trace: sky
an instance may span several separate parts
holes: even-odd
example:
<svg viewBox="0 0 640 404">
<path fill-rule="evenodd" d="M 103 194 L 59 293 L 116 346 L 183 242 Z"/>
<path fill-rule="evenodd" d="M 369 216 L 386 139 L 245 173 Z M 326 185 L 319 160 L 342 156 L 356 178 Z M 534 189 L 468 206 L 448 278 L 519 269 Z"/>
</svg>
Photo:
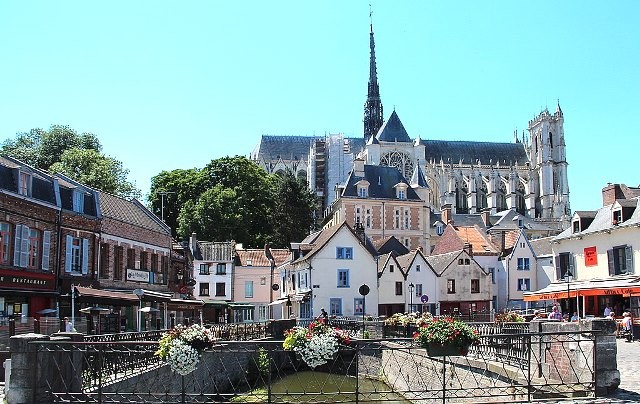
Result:
<svg viewBox="0 0 640 404">
<path fill-rule="evenodd" d="M 640 134 L 635 122 L 640 112 L 640 23 L 640 2 L 634 1 L 405 1 L 360 0 L 286 1 L 58 1 L 0 1 L 0 142 L 15 137 L 17 133 L 58 124 L 98 135 L 106 155 L 119 159 L 130 172 L 129 178 L 147 195 L 151 178 L 162 171 L 202 167 L 215 158 L 238 155 L 248 156 L 264 135 L 320 135 L 337 132 L 352 137 L 363 136 L 362 122 L 369 68 L 369 28 L 373 20 L 378 76 L 386 120 L 395 108 L 411 138 L 454 140 L 511 142 L 544 107 L 554 112 L 558 99 L 563 111 L 571 205 L 572 210 L 594 210 L 602 205 L 601 190 L 608 182 L 639 186 L 637 163 Z"/>
</svg>

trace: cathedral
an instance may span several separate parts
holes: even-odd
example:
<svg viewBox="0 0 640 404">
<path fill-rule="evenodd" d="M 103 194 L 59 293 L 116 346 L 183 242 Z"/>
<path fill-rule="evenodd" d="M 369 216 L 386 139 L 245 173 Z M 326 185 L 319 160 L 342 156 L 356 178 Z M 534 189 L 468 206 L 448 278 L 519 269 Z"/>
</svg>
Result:
<svg viewBox="0 0 640 404">
<path fill-rule="evenodd" d="M 484 211 L 493 214 L 506 210 L 512 210 L 558 231 L 567 227 L 570 213 L 569 193 L 562 109 L 558 103 L 553 113 L 545 109 L 528 123 L 528 136 L 514 134 L 511 142 L 500 143 L 492 142 L 436 140 L 413 138 L 407 133 L 397 112 L 393 111 L 385 122 L 377 74 L 374 34 L 372 24 L 370 30 L 370 65 L 367 96 L 364 106 L 363 133 L 362 138 L 351 138 L 338 134 L 322 136 L 263 136 L 250 157 L 270 174 L 291 170 L 300 178 L 304 178 L 322 202 L 325 215 L 330 215 L 332 207 L 339 198 L 349 193 L 347 187 L 355 165 L 363 161 L 365 166 L 393 167 L 403 176 L 409 186 L 420 190 L 417 194 L 431 211 L 438 216 L 445 205 L 456 214 L 479 214 Z M 375 184 L 380 178 L 362 178 L 369 184 Z M 361 172 L 374 172 L 361 168 Z"/>
</svg>

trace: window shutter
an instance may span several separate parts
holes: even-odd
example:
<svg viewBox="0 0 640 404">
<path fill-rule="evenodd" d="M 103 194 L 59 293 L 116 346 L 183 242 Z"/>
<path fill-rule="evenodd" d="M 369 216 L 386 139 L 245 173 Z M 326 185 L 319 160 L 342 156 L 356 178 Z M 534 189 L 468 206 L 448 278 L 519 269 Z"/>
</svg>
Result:
<svg viewBox="0 0 640 404">
<path fill-rule="evenodd" d="M 72 262 L 72 249 L 73 237 L 67 234 L 66 239 L 65 260 L 65 270 L 66 274 L 71 272 Z"/>
<path fill-rule="evenodd" d="M 22 243 L 21 244 L 22 235 L 22 231 L 23 225 L 17 225 L 16 228 L 15 236 L 14 241 L 14 258 L 13 262 L 14 266 L 20 266 L 20 255 Z"/>
<path fill-rule="evenodd" d="M 88 239 L 82 239 L 82 274 L 85 275 L 88 273 L 88 255 L 89 250 L 88 245 Z"/>
<path fill-rule="evenodd" d="M 554 257 L 555 261 L 556 271 L 556 278 L 557 280 L 561 280 L 562 279 L 562 275 L 560 265 L 560 256 L 558 255 Z"/>
<path fill-rule="evenodd" d="M 578 278 L 577 269 L 575 263 L 575 256 L 574 254 L 570 254 L 569 257 L 569 269 L 573 277 L 573 280 L 576 280 Z"/>
<path fill-rule="evenodd" d="M 19 266 L 26 268 L 27 267 L 29 252 L 29 240 L 30 228 L 23 225 L 22 228 L 21 246 L 20 257 L 20 262 Z"/>
<path fill-rule="evenodd" d="M 42 269 L 43 271 L 47 271 L 49 270 L 49 266 L 50 246 L 51 232 L 49 231 L 44 231 L 43 234 L 43 238 L 42 261 Z"/>
<path fill-rule="evenodd" d="M 635 273 L 633 265 L 633 251 L 631 246 L 626 244 L 625 249 L 625 256 L 627 273 Z"/>
<path fill-rule="evenodd" d="M 607 252 L 608 263 L 609 275 L 611 276 L 615 275 L 614 256 L 613 249 L 608 249 Z"/>
</svg>

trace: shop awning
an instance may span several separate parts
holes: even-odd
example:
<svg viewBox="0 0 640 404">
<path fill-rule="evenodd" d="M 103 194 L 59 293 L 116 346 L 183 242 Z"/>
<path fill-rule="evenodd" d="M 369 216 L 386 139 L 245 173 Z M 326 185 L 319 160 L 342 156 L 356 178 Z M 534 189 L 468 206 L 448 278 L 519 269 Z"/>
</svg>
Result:
<svg viewBox="0 0 640 404">
<path fill-rule="evenodd" d="M 154 291 L 143 289 L 136 289 L 132 292 L 135 296 L 139 296 L 143 301 L 160 302 L 170 302 L 172 297 L 172 293 L 167 293 Z"/>
<path fill-rule="evenodd" d="M 199 309 L 203 307 L 205 303 L 201 300 L 177 299 L 171 299 L 167 306 L 168 310 L 172 310 L 176 311 L 181 310 L 190 310 Z"/>
<path fill-rule="evenodd" d="M 282 298 L 268 304 L 268 306 L 272 306 L 279 305 L 286 303 L 287 299 L 286 298 Z"/>
<path fill-rule="evenodd" d="M 205 308 L 206 307 L 227 307 L 228 303 L 228 302 L 220 300 L 213 300 L 203 299 Z"/>
<path fill-rule="evenodd" d="M 76 296 L 80 301 L 96 303 L 101 303 L 101 302 L 113 305 L 128 305 L 139 301 L 138 297 L 132 293 L 125 293 L 121 292 L 97 289 L 78 286 L 75 286 Z"/>
<path fill-rule="evenodd" d="M 251 303 L 245 302 L 230 302 L 229 304 L 228 302 L 228 306 L 234 309 L 243 309 L 254 308 L 255 305 Z"/>
<path fill-rule="evenodd" d="M 523 301 L 554 300 L 559 299 L 574 298 L 578 296 L 622 295 L 626 297 L 640 295 L 640 277 L 633 277 L 624 279 L 610 279 L 569 282 L 561 282 L 553 283 L 542 289 L 532 292 L 523 292 Z"/>
</svg>

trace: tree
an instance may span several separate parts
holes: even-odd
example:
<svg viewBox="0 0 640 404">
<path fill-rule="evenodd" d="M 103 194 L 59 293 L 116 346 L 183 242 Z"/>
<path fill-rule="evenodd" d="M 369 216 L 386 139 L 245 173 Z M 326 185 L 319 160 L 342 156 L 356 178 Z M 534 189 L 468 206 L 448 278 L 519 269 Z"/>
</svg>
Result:
<svg viewBox="0 0 640 404">
<path fill-rule="evenodd" d="M 288 247 L 291 242 L 301 241 L 305 237 L 315 228 L 315 212 L 317 205 L 316 197 L 308 188 L 305 181 L 298 178 L 290 171 L 288 171 L 283 174 L 278 176 L 275 189 L 274 208 L 274 244 L 284 247 Z"/>
<path fill-rule="evenodd" d="M 128 170 L 124 169 L 121 162 L 110 157 L 104 156 L 92 149 L 73 148 L 65 150 L 61 156 L 60 161 L 51 165 L 49 169 L 51 172 L 63 174 L 81 183 L 100 190 L 127 198 L 140 198 L 140 192 L 134 185 L 126 180 L 128 174 Z"/>
<path fill-rule="evenodd" d="M 2 146 L 2 154 L 9 155 L 39 169 L 53 173 L 57 170 L 73 179 L 98 189 L 124 197 L 139 197 L 140 191 L 136 189 L 135 185 L 127 180 L 128 172 L 120 161 L 102 154 L 102 146 L 97 137 L 91 133 L 84 133 L 80 134 L 68 126 L 52 125 L 49 130 L 33 129 L 28 132 L 19 133 L 14 139 L 6 140 Z"/>
</svg>

